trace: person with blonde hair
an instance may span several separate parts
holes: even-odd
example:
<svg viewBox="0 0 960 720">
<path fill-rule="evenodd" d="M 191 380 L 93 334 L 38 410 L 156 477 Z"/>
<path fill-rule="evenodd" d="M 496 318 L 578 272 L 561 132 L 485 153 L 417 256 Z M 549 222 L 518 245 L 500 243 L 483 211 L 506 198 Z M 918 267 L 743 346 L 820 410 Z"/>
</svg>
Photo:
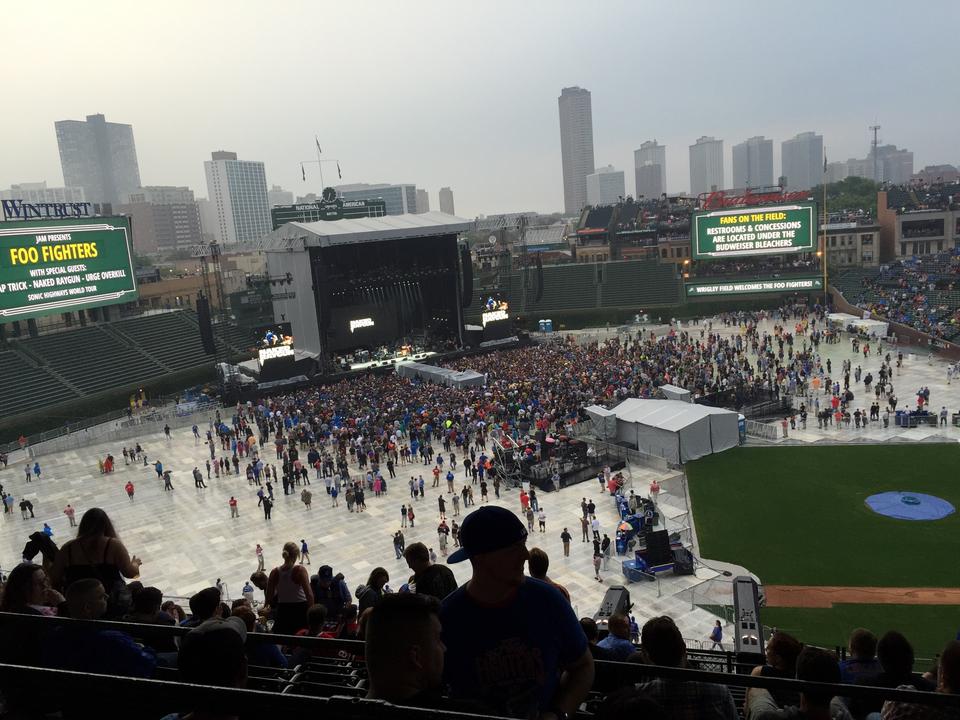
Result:
<svg viewBox="0 0 960 720">
<path fill-rule="evenodd" d="M 283 563 L 272 570 L 268 578 L 265 594 L 266 600 L 276 611 L 273 632 L 278 634 L 293 635 L 299 630 L 307 626 L 307 610 L 315 602 L 310 585 L 309 573 L 303 566 L 297 564 L 301 552 L 296 542 L 286 542 L 282 551 Z"/>
</svg>

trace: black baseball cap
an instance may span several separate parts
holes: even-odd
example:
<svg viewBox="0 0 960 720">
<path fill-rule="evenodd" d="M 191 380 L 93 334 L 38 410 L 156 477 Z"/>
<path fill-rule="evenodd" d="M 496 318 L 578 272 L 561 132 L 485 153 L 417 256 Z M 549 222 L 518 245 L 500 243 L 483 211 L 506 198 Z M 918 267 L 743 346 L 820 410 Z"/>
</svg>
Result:
<svg viewBox="0 0 960 720">
<path fill-rule="evenodd" d="M 512 511 L 496 506 L 484 506 L 467 515 L 460 528 L 460 540 L 461 548 L 450 555 L 447 564 L 457 563 L 477 555 L 502 549 L 521 541 L 526 541 L 527 531 L 523 524 Z"/>
</svg>

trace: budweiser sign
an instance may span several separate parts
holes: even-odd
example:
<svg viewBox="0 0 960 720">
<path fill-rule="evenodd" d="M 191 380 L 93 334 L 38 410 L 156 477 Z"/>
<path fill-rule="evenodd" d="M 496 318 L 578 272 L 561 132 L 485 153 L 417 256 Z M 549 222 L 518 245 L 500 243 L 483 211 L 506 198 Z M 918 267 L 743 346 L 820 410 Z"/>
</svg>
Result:
<svg viewBox="0 0 960 720">
<path fill-rule="evenodd" d="M 740 194 L 729 194 L 724 191 L 716 191 L 700 195 L 702 209 L 716 209 L 796 202 L 809 200 L 809 191 L 760 193 L 754 194 L 748 190 Z"/>
</svg>

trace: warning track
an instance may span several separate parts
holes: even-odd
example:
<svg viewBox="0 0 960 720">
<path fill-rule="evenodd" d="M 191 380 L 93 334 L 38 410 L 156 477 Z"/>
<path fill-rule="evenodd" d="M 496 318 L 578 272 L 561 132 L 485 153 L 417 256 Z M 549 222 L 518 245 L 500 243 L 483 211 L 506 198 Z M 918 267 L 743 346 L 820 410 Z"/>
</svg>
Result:
<svg viewBox="0 0 960 720">
<path fill-rule="evenodd" d="M 767 607 L 830 608 L 835 604 L 892 604 L 915 605 L 960 605 L 960 589 L 950 588 L 917 588 L 871 587 L 769 585 L 765 585 L 764 590 Z"/>
</svg>

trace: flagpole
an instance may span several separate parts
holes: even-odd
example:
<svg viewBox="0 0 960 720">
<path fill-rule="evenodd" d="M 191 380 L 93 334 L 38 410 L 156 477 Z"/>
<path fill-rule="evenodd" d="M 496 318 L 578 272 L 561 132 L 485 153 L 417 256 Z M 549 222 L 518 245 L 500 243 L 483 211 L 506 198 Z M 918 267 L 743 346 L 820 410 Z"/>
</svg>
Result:
<svg viewBox="0 0 960 720">
<path fill-rule="evenodd" d="M 325 184 L 323 179 L 321 155 L 321 149 L 318 140 L 315 135 L 315 141 L 317 152 L 317 161 L 319 169 L 321 181 L 321 195 L 325 188 Z"/>
</svg>

